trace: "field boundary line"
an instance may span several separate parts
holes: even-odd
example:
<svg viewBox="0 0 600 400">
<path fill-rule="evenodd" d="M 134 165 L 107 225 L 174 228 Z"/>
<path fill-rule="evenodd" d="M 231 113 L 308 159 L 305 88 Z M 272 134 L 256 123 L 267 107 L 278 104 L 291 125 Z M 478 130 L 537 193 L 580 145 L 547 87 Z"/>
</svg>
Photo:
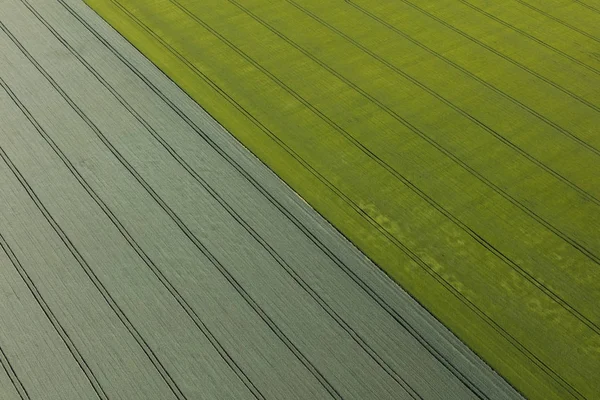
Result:
<svg viewBox="0 0 600 400">
<path fill-rule="evenodd" d="M 360 335 L 333 310 L 279 254 L 246 221 L 219 195 L 217 191 L 204 180 L 151 126 L 144 118 L 140 116 L 120 94 L 57 32 L 39 15 L 40 21 L 49 29 L 56 39 L 62 43 L 86 68 L 148 132 L 169 154 L 177 162 L 200 184 L 202 188 L 208 192 L 214 200 L 218 202 L 238 224 L 242 226 L 261 247 L 295 280 L 297 284 L 315 300 L 332 319 L 342 327 L 373 360 L 377 363 L 399 384 L 405 388 L 409 394 L 413 392 L 413 398 L 421 398 L 403 378 L 391 368 L 387 362 L 372 349 Z M 134 243 L 129 243 L 139 251 L 144 252 L 131 236 L 127 233 Z"/>
<path fill-rule="evenodd" d="M 212 28 L 174 0 L 169 0 L 185 13 L 200 24 L 266 75 L 277 84 L 318 116 L 335 130 L 349 140 L 375 162 L 405 184 L 407 180 L 397 171 L 319 110 L 258 63 Z M 412 124 L 385 106 L 375 101 L 375 102 L 399 122 L 433 146 L 452 160 L 509 201 L 519 202 L 515 199 L 510 200 L 505 196 L 510 196 L 505 192 L 436 142 Z M 600 206 L 600 200 L 533 157 L 528 158 L 522 150 L 521 154 L 539 167 L 545 170 L 589 200 Z M 596 263 L 600 263 L 599 258 L 580 244 L 578 250 Z M 509 146 L 506 139 L 499 135 L 476 119 L 475 122 Z M 356 90 L 356 86 L 337 74 L 340 78 Z M 421 83 L 407 76 L 409 80 L 423 88 Z M 456 110 L 456 106 L 446 100 L 445 103 Z M 365 91 L 358 91 L 363 95 L 369 96 Z M 439 97 L 437 93 L 431 91 L 432 95 Z M 403 73 L 391 66 L 391 68 L 402 74 Z M 519 208 L 524 212 L 524 206 Z"/>
<path fill-rule="evenodd" d="M 357 212 L 401 250 L 410 257 L 422 268 L 474 312 L 515 347 L 519 351 L 560 385 L 576 397 L 575 393 L 579 393 L 575 388 L 511 335 L 455 288 L 441 277 L 435 270 L 407 248 L 383 227 L 375 221 L 327 180 L 296 154 L 265 126 L 194 66 L 171 47 L 115 0 L 110 0 L 133 20 L 168 49 L 187 66 L 194 71 L 214 89 L 223 95 L 248 118 L 252 120 L 260 129 L 285 148 L 288 153 L 310 170 L 327 186 L 346 201 Z"/>
<path fill-rule="evenodd" d="M 256 61 L 190 11 L 175 0 L 168 0 L 172 3 L 235 51 L 309 109 L 326 123 L 349 140 L 376 162 L 393 175 L 401 175 L 396 170 L 380 158 L 331 119 Z M 379 59 L 377 55 L 372 55 L 381 62 L 403 76 L 447 105 L 490 133 L 533 163 L 567 185 L 590 201 L 600 206 L 600 200 L 575 184 L 568 179 L 536 159 L 490 128 L 418 81 L 402 72 L 394 66 Z M 451 158 L 473 174 L 480 177 L 478 173 L 428 136 L 415 126 L 361 89 L 338 74 L 334 72 L 337 77 L 379 106 L 391 116 L 410 130 L 431 144 L 447 156 Z M 337 30 L 291 0 L 285 0 L 295 6 L 331 29 Z M 362 49 L 361 44 L 353 43 Z M 491 182 L 482 176 L 480 180 L 484 178 L 487 182 Z M 346 35 L 338 31 L 338 34 Z"/>
<path fill-rule="evenodd" d="M 600 327 L 573 307 L 566 301 L 559 296 L 529 273 L 515 263 L 470 228 L 460 221 L 406 178 L 382 160 L 374 153 L 323 114 L 308 102 L 305 99 L 302 103 L 313 109 L 324 118 L 326 122 L 330 121 L 330 125 L 362 150 L 380 165 L 407 186 L 438 211 L 457 225 L 484 247 L 535 286 L 596 333 L 600 335 Z M 178 4 L 176 0 L 168 0 L 181 8 L 184 12 L 218 37 L 234 48 L 238 48 L 184 7 Z M 246 58 L 274 80 L 288 90 L 291 94 L 295 92 L 252 59 L 246 56 Z M 406 121 L 408 127 L 412 127 L 417 134 L 422 137 L 428 137 L 411 124 Z M 444 154 L 452 154 L 438 145 L 439 149 L 443 149 Z M 480 175 L 468 166 L 470 173 Z M 453 158 L 465 165 L 464 163 L 454 156 Z M 301 101 L 301 97 L 297 94 L 297 98 Z M 431 143 L 437 143 L 430 139 Z M 238 49 L 241 54 L 245 53 Z"/>
<path fill-rule="evenodd" d="M 153 84 L 109 43 L 102 37 L 68 5 L 62 0 L 57 1 L 108 49 L 133 72 L 163 101 L 178 115 L 210 146 L 259 192 L 320 250 L 361 289 L 395 321 L 405 329 L 431 354 L 451 371 L 463 373 L 459 370 L 406 320 L 359 276 L 330 250 L 316 235 L 282 205 L 278 200 L 235 161 L 200 128 L 192 121 Z M 179 88 L 192 101 L 197 104 L 191 97 L 160 69 L 158 69 L 163 76 Z M 429 311 L 415 298 L 407 292 L 405 292 L 415 303 L 420 305 L 430 315 Z M 225 94 L 211 86 L 218 93 L 228 101 L 232 102 Z M 330 224 L 328 225 L 340 235 L 344 235 L 336 227 Z M 391 281 L 391 279 L 379 265 L 378 267 Z M 243 146 L 233 135 L 235 142 Z M 119 32 L 115 31 L 121 37 L 126 40 Z M 270 172 L 277 176 L 273 170 L 269 169 Z M 287 152 L 287 148 L 281 147 Z M 257 123 L 250 119 L 255 124 Z M 438 322 L 437 318 L 433 317 Z"/>
<path fill-rule="evenodd" d="M 422 132 L 413 130 L 417 134 L 449 158 L 476 177 L 483 183 L 542 225 L 555 234 L 596 263 L 600 265 L 600 258 L 555 227 L 513 197 L 502 189 L 490 181 L 450 152 Z M 307 10 L 304 10 L 301 6 L 295 5 L 310 16 L 350 42 L 396 72 L 405 76 L 403 72 L 375 54 L 370 54 L 370 50 L 366 48 L 336 28 L 332 26 Z M 499 134 L 484 125 L 482 127 L 495 136 Z M 451 107 L 453 106 L 451 102 L 446 101 Z M 324 68 L 330 68 L 325 64 L 323 64 Z M 407 79 L 413 80 L 407 74 Z M 339 76 L 340 79 L 345 80 L 346 78 Z M 334 70 L 330 71 L 338 76 Z M 349 86 L 354 85 L 348 81 Z M 417 85 L 422 85 L 417 81 Z M 437 95 L 433 90 L 433 95 Z M 290 0 L 285 1 L 292 3 Z M 315 61 L 320 62 L 317 58 Z M 538 163 L 543 164 L 539 160 Z"/>
</svg>

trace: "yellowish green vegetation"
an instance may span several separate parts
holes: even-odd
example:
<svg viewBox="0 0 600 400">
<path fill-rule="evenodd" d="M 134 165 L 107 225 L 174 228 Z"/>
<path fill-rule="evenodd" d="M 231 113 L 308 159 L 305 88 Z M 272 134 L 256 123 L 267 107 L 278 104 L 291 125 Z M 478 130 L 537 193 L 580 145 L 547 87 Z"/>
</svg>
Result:
<svg viewBox="0 0 600 400">
<path fill-rule="evenodd" d="M 367 0 L 345 1 L 301 0 L 87 0 L 88 4 L 138 48 L 325 217 L 491 365 L 528 397 L 541 399 L 592 398 L 600 393 L 600 88 L 600 11 L 590 3 L 561 0 L 469 1 Z"/>
</svg>

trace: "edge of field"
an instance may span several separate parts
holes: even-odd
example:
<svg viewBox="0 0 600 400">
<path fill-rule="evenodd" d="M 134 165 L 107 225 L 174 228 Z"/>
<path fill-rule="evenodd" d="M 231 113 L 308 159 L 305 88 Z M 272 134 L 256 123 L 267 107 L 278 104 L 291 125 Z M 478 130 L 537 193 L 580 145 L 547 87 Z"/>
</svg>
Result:
<svg viewBox="0 0 600 400">
<path fill-rule="evenodd" d="M 479 326 L 469 326 L 470 320 L 464 316 L 468 313 L 459 312 L 465 306 L 448 295 L 445 299 L 450 314 L 454 313 L 452 323 L 432 310 L 433 302 L 417 297 L 411 289 L 402 283 L 400 271 L 384 267 L 392 264 L 393 253 L 383 246 L 378 247 L 375 238 L 370 238 L 366 223 L 361 223 L 349 216 L 342 203 L 324 194 L 330 191 L 318 180 L 307 175 L 291 173 L 297 168 L 303 168 L 297 161 L 285 154 L 279 146 L 273 145 L 269 139 L 256 137 L 262 134 L 213 87 L 186 84 L 198 79 L 186 80 L 186 75 L 191 75 L 186 67 L 181 68 L 181 63 L 172 61 L 159 47 L 136 28 L 122 18 L 123 13 L 115 9 L 108 2 L 101 0 L 83 0 L 83 2 L 163 73 L 172 83 L 178 87 L 229 133 L 233 139 L 288 186 L 304 202 L 363 254 L 437 320 L 453 333 L 463 343 L 519 393 L 528 398 L 562 399 L 563 389 L 550 380 L 541 377 L 526 366 L 531 364 L 530 360 L 500 344 L 504 337 L 493 343 L 480 338 L 498 335 L 495 331 Z M 285 170 L 276 168 L 279 163 L 295 164 Z M 503 360 L 497 358 L 495 354 L 503 354 Z"/>
</svg>

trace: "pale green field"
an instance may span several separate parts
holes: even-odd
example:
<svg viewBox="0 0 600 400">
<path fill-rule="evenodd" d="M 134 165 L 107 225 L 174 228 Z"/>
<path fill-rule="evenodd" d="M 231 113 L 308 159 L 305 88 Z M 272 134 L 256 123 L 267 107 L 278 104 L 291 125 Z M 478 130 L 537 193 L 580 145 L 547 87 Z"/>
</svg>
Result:
<svg viewBox="0 0 600 400">
<path fill-rule="evenodd" d="M 87 0 L 88 4 L 136 46 L 305 199 L 520 391 L 530 398 L 595 398 L 600 392 L 600 234 L 600 6 L 586 2 L 526 0 L 491 3 L 480 0 L 460 1 L 296 1 Z"/>
</svg>

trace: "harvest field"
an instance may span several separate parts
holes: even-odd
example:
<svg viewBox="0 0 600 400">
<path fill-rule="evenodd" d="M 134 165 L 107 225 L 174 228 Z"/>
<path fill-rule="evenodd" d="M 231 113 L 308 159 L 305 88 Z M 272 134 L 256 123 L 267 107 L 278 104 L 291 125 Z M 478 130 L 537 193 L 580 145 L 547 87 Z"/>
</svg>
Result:
<svg viewBox="0 0 600 400">
<path fill-rule="evenodd" d="M 94 9 L 357 246 L 522 393 L 536 399 L 597 398 L 600 391 L 600 117 L 600 3 L 594 0 L 511 0 L 496 2 L 477 0 L 281 0 L 85 0 Z"/>
</svg>

